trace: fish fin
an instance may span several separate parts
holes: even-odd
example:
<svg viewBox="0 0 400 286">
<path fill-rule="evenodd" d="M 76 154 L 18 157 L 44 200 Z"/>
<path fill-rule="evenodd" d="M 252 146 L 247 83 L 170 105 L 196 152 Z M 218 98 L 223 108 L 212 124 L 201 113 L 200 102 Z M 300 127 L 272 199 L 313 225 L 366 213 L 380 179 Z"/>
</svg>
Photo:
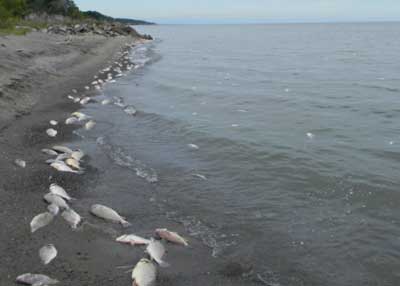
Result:
<svg viewBox="0 0 400 286">
<path fill-rule="evenodd" d="M 166 268 L 170 266 L 170 264 L 164 261 L 161 261 L 159 262 L 158 263 L 160 267 Z"/>
<path fill-rule="evenodd" d="M 127 221 L 123 220 L 122 222 L 121 220 L 121 224 L 123 227 L 127 227 L 132 226 L 130 225 L 132 224 Z"/>
</svg>

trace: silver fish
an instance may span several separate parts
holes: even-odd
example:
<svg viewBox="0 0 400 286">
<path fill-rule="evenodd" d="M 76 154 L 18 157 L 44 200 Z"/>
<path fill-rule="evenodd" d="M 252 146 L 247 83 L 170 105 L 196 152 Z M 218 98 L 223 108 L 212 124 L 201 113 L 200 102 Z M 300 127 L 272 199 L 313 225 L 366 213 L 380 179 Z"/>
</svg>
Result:
<svg viewBox="0 0 400 286">
<path fill-rule="evenodd" d="M 81 169 L 80 164 L 76 159 L 72 158 L 68 158 L 65 162 L 67 165 L 75 169 L 79 170 Z"/>
<path fill-rule="evenodd" d="M 125 243 L 133 245 L 148 245 L 150 242 L 150 240 L 133 234 L 129 234 L 127 235 L 123 235 L 117 238 L 116 241 L 118 242 Z"/>
<path fill-rule="evenodd" d="M 127 113 L 129 115 L 135 116 L 137 113 L 137 111 L 134 106 L 130 105 L 127 106 L 123 109 L 125 113 Z"/>
<path fill-rule="evenodd" d="M 132 286 L 151 286 L 155 285 L 157 273 L 155 265 L 149 260 L 145 258 L 142 258 L 136 265 L 132 272 L 132 279 L 133 281 Z"/>
<path fill-rule="evenodd" d="M 162 229 L 156 229 L 155 231 L 156 235 L 165 240 L 173 243 L 180 244 L 184 246 L 188 246 L 188 244 L 187 240 L 180 236 L 178 233 L 167 230 L 169 229 L 164 228 Z"/>
<path fill-rule="evenodd" d="M 75 150 L 77 151 L 73 151 L 71 154 L 71 158 L 75 159 L 75 160 L 79 161 L 85 156 L 84 152 L 80 150 Z"/>
<path fill-rule="evenodd" d="M 73 229 L 76 229 L 82 219 L 80 215 L 73 210 L 72 209 L 68 209 L 64 211 L 63 211 L 61 215 L 68 223 Z"/>
<path fill-rule="evenodd" d="M 51 120 L 49 121 L 50 125 L 54 126 L 58 125 L 58 122 L 54 120 Z"/>
<path fill-rule="evenodd" d="M 56 156 L 59 154 L 55 151 L 50 149 L 45 148 L 41 150 L 42 152 L 42 153 L 52 156 Z"/>
<path fill-rule="evenodd" d="M 50 204 L 54 204 L 58 206 L 59 208 L 64 209 L 68 209 L 69 207 L 68 205 L 63 198 L 57 195 L 50 192 L 45 195 L 44 196 L 44 200 Z"/>
<path fill-rule="evenodd" d="M 57 161 L 52 163 L 51 162 L 50 166 L 57 170 L 61 172 L 67 172 L 79 174 L 82 174 L 82 171 L 77 171 L 72 169 L 63 162 L 61 161 Z"/>
<path fill-rule="evenodd" d="M 74 117 L 70 117 L 65 120 L 65 124 L 69 125 L 78 123 L 79 122 L 78 118 Z"/>
<path fill-rule="evenodd" d="M 58 185 L 54 183 L 52 184 L 51 184 L 49 188 L 50 192 L 61 197 L 66 200 L 69 201 L 72 199 L 65 190 L 65 189 Z"/>
<path fill-rule="evenodd" d="M 91 213 L 96 216 L 105 220 L 110 221 L 116 223 L 120 223 L 125 227 L 129 226 L 131 224 L 124 219 L 126 218 L 121 217 L 116 211 L 106 206 L 98 204 L 96 204 L 91 206 Z"/>
<path fill-rule="evenodd" d="M 199 146 L 195 144 L 188 144 L 188 147 L 192 148 L 190 149 L 198 150 L 199 148 Z"/>
<path fill-rule="evenodd" d="M 43 264 L 47 265 L 48 264 L 54 259 L 55 259 L 58 253 L 58 252 L 54 245 L 53 244 L 49 244 L 44 246 L 39 250 L 39 256 Z"/>
<path fill-rule="evenodd" d="M 87 115 L 83 113 L 79 112 L 73 112 L 71 115 L 77 118 L 78 118 L 79 121 L 83 121 L 91 118 L 90 117 L 90 116 Z"/>
<path fill-rule="evenodd" d="M 29 285 L 36 286 L 45 286 L 54 285 L 58 283 L 59 283 L 59 281 L 55 279 L 53 279 L 45 275 L 39 274 L 35 274 L 27 273 L 21 275 L 16 278 L 16 282 Z"/>
<path fill-rule="evenodd" d="M 163 244 L 159 241 L 152 238 L 151 238 L 150 242 L 147 247 L 146 250 L 146 251 L 154 261 L 155 261 L 162 267 L 168 267 L 169 265 L 168 263 L 162 260 L 163 257 L 165 253 L 165 248 Z"/>
<path fill-rule="evenodd" d="M 71 153 L 74 151 L 69 148 L 65 146 L 61 146 L 57 145 L 55 146 L 53 146 L 52 149 L 60 153 Z"/>
<path fill-rule="evenodd" d="M 105 99 L 100 103 L 103 105 L 107 105 L 111 103 L 111 100 L 109 99 Z"/>
<path fill-rule="evenodd" d="M 51 137 L 55 137 L 57 134 L 58 133 L 57 130 L 56 130 L 52 128 L 46 130 L 47 135 Z"/>
<path fill-rule="evenodd" d="M 96 122 L 92 120 L 91 120 L 87 122 L 84 127 L 85 127 L 86 130 L 91 130 L 96 124 Z"/>
<path fill-rule="evenodd" d="M 60 209 L 59 206 L 58 206 L 54 204 L 49 204 L 47 207 L 48 212 L 54 215 L 54 216 L 58 215 Z"/>
<path fill-rule="evenodd" d="M 80 104 L 84 105 L 90 102 L 91 100 L 91 98 L 89 97 L 84 97 L 84 98 L 80 100 Z"/>
<path fill-rule="evenodd" d="M 33 233 L 39 229 L 46 226 L 53 220 L 54 216 L 54 215 L 48 212 L 46 212 L 38 215 L 33 218 L 30 224 L 31 230 L 32 234 Z"/>
<path fill-rule="evenodd" d="M 25 168 L 26 166 L 26 162 L 24 160 L 20 159 L 15 159 L 15 161 L 14 161 L 16 165 L 22 168 Z"/>
</svg>

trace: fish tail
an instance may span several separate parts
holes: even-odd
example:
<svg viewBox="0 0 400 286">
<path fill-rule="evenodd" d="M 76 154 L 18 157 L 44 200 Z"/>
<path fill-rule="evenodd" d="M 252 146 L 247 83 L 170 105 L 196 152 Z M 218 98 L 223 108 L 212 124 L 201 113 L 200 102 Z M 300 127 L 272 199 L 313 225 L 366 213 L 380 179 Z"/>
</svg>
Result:
<svg viewBox="0 0 400 286">
<path fill-rule="evenodd" d="M 166 268 L 170 266 L 170 264 L 164 261 L 159 261 L 158 263 L 160 267 Z"/>
<path fill-rule="evenodd" d="M 132 226 L 130 225 L 132 224 L 127 221 L 123 220 L 122 222 L 121 220 L 121 224 L 123 227 L 127 227 Z"/>
</svg>

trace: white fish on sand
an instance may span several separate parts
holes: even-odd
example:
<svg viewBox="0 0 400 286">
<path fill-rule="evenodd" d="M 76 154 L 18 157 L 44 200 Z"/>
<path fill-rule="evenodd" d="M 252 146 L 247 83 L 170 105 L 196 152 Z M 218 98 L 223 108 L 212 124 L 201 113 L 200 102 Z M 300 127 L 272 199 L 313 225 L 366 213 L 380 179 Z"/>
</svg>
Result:
<svg viewBox="0 0 400 286">
<path fill-rule="evenodd" d="M 88 121 L 85 125 L 85 129 L 87 130 L 91 130 L 96 124 L 96 122 L 92 120 Z"/>
<path fill-rule="evenodd" d="M 71 158 L 76 159 L 74 160 L 80 161 L 85 155 L 83 151 L 81 150 L 76 150 L 72 152 L 71 153 Z"/>
<path fill-rule="evenodd" d="M 74 151 L 69 148 L 65 146 L 61 146 L 57 145 L 55 146 L 53 146 L 52 149 L 60 153 L 71 153 Z"/>
<path fill-rule="evenodd" d="M 90 212 L 94 215 L 105 220 L 110 221 L 116 223 L 120 223 L 125 227 L 129 226 L 131 224 L 124 219 L 126 218 L 121 217 L 116 211 L 106 206 L 98 204 L 96 204 L 91 206 L 91 208 Z"/>
<path fill-rule="evenodd" d="M 133 281 L 132 286 L 151 286 L 155 285 L 157 273 L 156 270 L 156 266 L 149 260 L 145 258 L 142 258 L 136 265 L 132 272 L 132 279 Z"/>
<path fill-rule="evenodd" d="M 54 215 L 48 212 L 46 212 L 38 215 L 33 218 L 30 224 L 31 230 L 32 234 L 33 233 L 39 229 L 46 226 L 53 220 L 54 216 Z"/>
<path fill-rule="evenodd" d="M 66 119 L 65 124 L 69 125 L 78 123 L 79 122 L 78 118 L 74 117 L 70 117 Z"/>
<path fill-rule="evenodd" d="M 48 286 L 57 284 L 59 281 L 55 279 L 53 279 L 45 275 L 39 274 L 35 274 L 27 273 L 21 275 L 16 278 L 16 282 L 28 285 L 37 286 Z"/>
<path fill-rule="evenodd" d="M 54 216 L 58 215 L 60 209 L 57 205 L 53 204 L 49 204 L 47 207 L 48 212 L 54 215 Z"/>
<path fill-rule="evenodd" d="M 51 149 L 50 149 L 45 148 L 41 150 L 42 152 L 42 153 L 52 156 L 57 156 L 58 154 L 57 152 Z"/>
<path fill-rule="evenodd" d="M 26 162 L 24 160 L 20 159 L 15 159 L 14 163 L 18 166 L 22 168 L 25 168 L 26 166 Z"/>
<path fill-rule="evenodd" d="M 91 118 L 90 117 L 90 116 L 87 115 L 81 112 L 73 112 L 71 115 L 77 118 L 78 118 L 79 121 L 83 121 Z"/>
<path fill-rule="evenodd" d="M 63 162 L 61 161 L 56 161 L 52 163 L 51 162 L 50 166 L 57 170 L 61 172 L 67 172 L 72 173 L 81 174 L 83 173 L 80 169 L 79 171 L 75 170 L 74 170 Z"/>
<path fill-rule="evenodd" d="M 58 252 L 54 245 L 52 244 L 48 244 L 39 249 L 39 256 L 43 264 L 47 265 L 48 264 L 54 259 L 55 259 L 58 253 Z"/>
<path fill-rule="evenodd" d="M 178 233 L 167 230 L 169 229 L 164 228 L 162 229 L 156 229 L 155 231 L 156 235 L 163 239 L 164 239 L 167 241 L 185 246 L 188 246 L 188 244 L 187 240 L 180 236 Z"/>
<path fill-rule="evenodd" d="M 57 134 L 58 133 L 57 130 L 53 129 L 54 128 L 50 128 L 46 130 L 47 135 L 51 137 L 55 137 Z"/>
<path fill-rule="evenodd" d="M 72 200 L 72 199 L 65 190 L 65 189 L 58 185 L 58 184 L 52 183 L 49 188 L 50 192 L 54 194 L 59 196 L 68 201 Z"/>
<path fill-rule="evenodd" d="M 64 209 L 68 209 L 69 207 L 65 200 L 61 197 L 57 195 L 50 192 L 43 196 L 44 199 L 47 203 L 57 205 L 59 208 Z"/>
<path fill-rule="evenodd" d="M 101 104 L 103 105 L 107 105 L 111 103 L 111 100 L 109 99 L 106 99 L 102 100 Z"/>
<path fill-rule="evenodd" d="M 129 114 L 127 115 L 135 116 L 137 113 L 137 111 L 134 106 L 130 105 L 127 106 L 123 109 L 125 113 Z"/>
<path fill-rule="evenodd" d="M 83 87 L 86 89 L 84 90 L 90 90 L 90 87 L 88 86 Z"/>
<path fill-rule="evenodd" d="M 50 122 L 50 125 L 54 126 L 58 125 L 58 122 L 54 120 L 50 120 L 49 124 Z"/>
<path fill-rule="evenodd" d="M 197 150 L 199 149 L 199 146 L 195 144 L 188 144 L 188 147 L 192 149 Z"/>
<path fill-rule="evenodd" d="M 166 251 L 164 245 L 159 241 L 152 238 L 151 238 L 150 242 L 147 247 L 146 250 L 146 251 L 154 261 L 155 261 L 162 267 L 167 267 L 170 265 L 162 259 Z"/>
<path fill-rule="evenodd" d="M 75 169 L 80 170 L 81 170 L 81 169 L 79 161 L 75 160 L 77 159 L 71 158 L 67 158 L 69 159 L 66 159 L 65 163 L 69 166 Z"/>
<path fill-rule="evenodd" d="M 133 234 L 126 234 L 128 235 L 123 235 L 117 238 L 116 240 L 117 242 L 129 244 L 134 245 L 148 245 L 150 242 L 150 240 Z"/>
<path fill-rule="evenodd" d="M 80 104 L 84 105 L 90 102 L 91 100 L 91 98 L 89 97 L 85 97 L 80 100 Z"/>
<path fill-rule="evenodd" d="M 63 211 L 61 215 L 68 223 L 71 227 L 71 228 L 76 229 L 82 219 L 81 216 L 72 209 L 68 209 L 64 211 Z"/>
</svg>

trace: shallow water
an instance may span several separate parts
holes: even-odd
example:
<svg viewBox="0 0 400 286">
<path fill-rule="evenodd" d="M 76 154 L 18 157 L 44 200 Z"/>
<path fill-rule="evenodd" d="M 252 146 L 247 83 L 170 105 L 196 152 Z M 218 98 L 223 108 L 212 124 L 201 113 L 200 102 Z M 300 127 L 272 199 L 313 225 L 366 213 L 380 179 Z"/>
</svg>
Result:
<svg viewBox="0 0 400 286">
<path fill-rule="evenodd" d="M 84 136 L 81 148 L 88 151 L 91 158 L 90 164 L 99 170 L 99 180 L 88 194 L 121 210 L 130 220 L 141 220 L 143 230 L 159 221 L 177 223 L 182 226 L 183 234 L 205 245 L 204 249 L 191 249 L 194 258 L 201 251 L 206 251 L 210 261 L 228 260 L 243 261 L 253 267 L 252 280 L 265 281 L 270 285 L 395 285 L 400 282 L 399 260 L 400 256 L 399 191 L 400 136 L 399 130 L 400 63 L 396 60 L 400 50 L 400 24 L 338 24 L 215 26 L 150 26 L 137 28 L 156 37 L 155 41 L 135 49 L 130 56 L 140 67 L 106 87 L 100 99 L 119 97 L 121 102 L 135 106 L 139 114 L 131 116 L 115 105 L 88 104 L 85 111 L 96 119 L 97 126 L 89 132 L 77 131 Z M 170 283 L 181 286 L 187 283 L 179 279 Z M 196 144 L 200 149 L 190 148 L 187 144 Z"/>
</svg>

